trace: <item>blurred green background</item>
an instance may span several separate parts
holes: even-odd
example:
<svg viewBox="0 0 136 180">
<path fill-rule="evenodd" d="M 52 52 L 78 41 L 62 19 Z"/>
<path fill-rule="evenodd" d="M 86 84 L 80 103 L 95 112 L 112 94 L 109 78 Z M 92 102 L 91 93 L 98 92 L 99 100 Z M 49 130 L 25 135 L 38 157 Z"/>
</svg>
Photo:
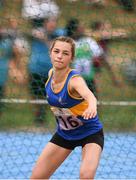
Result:
<svg viewBox="0 0 136 180">
<path fill-rule="evenodd" d="M 123 28 L 129 32 L 129 37 L 122 39 L 116 39 L 110 42 L 109 47 L 109 59 L 112 66 L 118 77 L 118 78 L 122 85 L 119 87 L 114 86 L 111 80 L 107 70 L 103 68 L 100 74 L 100 84 L 99 101 L 136 101 L 136 86 L 132 85 L 126 81 L 122 73 L 122 65 L 127 61 L 131 59 L 136 59 L 136 12 L 130 12 L 124 11 L 121 7 L 115 0 L 108 0 L 105 7 L 88 6 L 84 1 L 80 0 L 76 2 L 69 2 L 65 0 L 56 0 L 57 4 L 59 5 L 61 10 L 61 14 L 59 19 L 58 26 L 61 27 L 65 26 L 67 20 L 71 17 L 76 17 L 80 19 L 88 30 L 91 22 L 98 20 L 109 20 L 111 23 L 113 28 Z M 5 103 L 4 112 L 0 120 L 0 130 L 14 129 L 19 130 L 21 129 L 30 130 L 37 128 L 42 129 L 52 129 L 55 125 L 55 121 L 53 116 L 50 110 L 48 105 L 45 105 L 45 109 L 47 113 L 44 125 L 41 126 L 34 123 L 33 118 L 33 113 L 34 109 L 32 104 L 15 104 Z M 136 106 L 103 106 L 98 106 L 98 111 L 100 118 L 104 125 L 105 130 L 110 131 L 136 131 Z M 7 17 L 11 15 L 12 16 L 16 16 L 21 20 L 19 25 L 22 31 L 29 31 L 31 28 L 28 21 L 24 20 L 21 16 L 21 0 L 5 0 L 5 7 L 0 10 L 1 25 L 9 26 L 8 25 Z M 6 97 L 9 98 L 30 99 L 27 87 L 15 84 L 9 79 L 7 83 L 6 90 Z M 25 59 L 27 62 L 27 55 Z"/>
</svg>

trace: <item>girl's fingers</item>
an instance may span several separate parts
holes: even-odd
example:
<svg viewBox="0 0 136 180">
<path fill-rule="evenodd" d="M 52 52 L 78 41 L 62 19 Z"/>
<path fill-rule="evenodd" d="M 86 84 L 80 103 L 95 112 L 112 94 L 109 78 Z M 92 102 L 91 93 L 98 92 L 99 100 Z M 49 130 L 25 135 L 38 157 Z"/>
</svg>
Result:
<svg viewBox="0 0 136 180">
<path fill-rule="evenodd" d="M 84 119 L 88 119 L 94 117 L 95 113 L 91 112 L 92 113 L 84 113 L 83 116 Z"/>
<path fill-rule="evenodd" d="M 83 116 L 84 119 L 94 118 L 96 116 L 96 112 L 94 111 L 92 112 L 84 112 L 82 116 Z"/>
</svg>

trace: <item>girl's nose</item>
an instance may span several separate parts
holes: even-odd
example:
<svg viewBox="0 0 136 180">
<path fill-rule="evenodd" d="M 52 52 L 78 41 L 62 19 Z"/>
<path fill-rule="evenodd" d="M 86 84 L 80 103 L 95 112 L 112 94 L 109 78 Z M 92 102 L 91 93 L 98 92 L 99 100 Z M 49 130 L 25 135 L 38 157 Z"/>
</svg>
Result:
<svg viewBox="0 0 136 180">
<path fill-rule="evenodd" d="M 59 53 L 58 56 L 58 58 L 62 58 L 62 53 Z"/>
</svg>

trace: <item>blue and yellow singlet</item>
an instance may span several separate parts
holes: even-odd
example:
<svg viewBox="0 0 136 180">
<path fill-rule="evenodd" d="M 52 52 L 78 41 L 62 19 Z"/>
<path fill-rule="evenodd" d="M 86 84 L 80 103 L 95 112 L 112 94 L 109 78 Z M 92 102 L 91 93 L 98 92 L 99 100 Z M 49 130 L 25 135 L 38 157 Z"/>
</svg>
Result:
<svg viewBox="0 0 136 180">
<path fill-rule="evenodd" d="M 59 92 L 55 93 L 53 90 L 51 82 L 52 82 L 52 74 L 53 76 L 52 70 L 45 87 L 47 99 L 48 102 L 51 107 L 51 109 L 55 116 L 57 123 L 57 133 L 64 138 L 68 140 L 78 140 L 95 133 L 102 129 L 102 125 L 100 121 L 99 120 L 98 116 L 85 120 L 82 116 L 82 115 L 84 111 L 87 107 L 88 106 L 87 101 L 83 100 L 85 99 L 75 97 L 71 94 L 70 93 L 68 85 L 71 78 L 75 76 L 80 76 L 80 74 L 75 70 L 71 69 L 68 73 L 63 87 Z"/>
</svg>

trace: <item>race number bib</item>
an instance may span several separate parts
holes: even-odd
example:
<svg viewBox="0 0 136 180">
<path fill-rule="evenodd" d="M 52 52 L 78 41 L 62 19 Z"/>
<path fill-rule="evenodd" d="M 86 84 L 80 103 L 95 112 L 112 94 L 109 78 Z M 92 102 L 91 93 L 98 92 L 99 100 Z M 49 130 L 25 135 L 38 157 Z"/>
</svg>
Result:
<svg viewBox="0 0 136 180">
<path fill-rule="evenodd" d="M 51 111 L 52 110 L 54 114 L 61 129 L 66 130 L 76 129 L 78 127 L 83 125 L 83 122 L 74 115 L 73 115 L 69 109 L 63 108 L 51 107 Z"/>
</svg>

